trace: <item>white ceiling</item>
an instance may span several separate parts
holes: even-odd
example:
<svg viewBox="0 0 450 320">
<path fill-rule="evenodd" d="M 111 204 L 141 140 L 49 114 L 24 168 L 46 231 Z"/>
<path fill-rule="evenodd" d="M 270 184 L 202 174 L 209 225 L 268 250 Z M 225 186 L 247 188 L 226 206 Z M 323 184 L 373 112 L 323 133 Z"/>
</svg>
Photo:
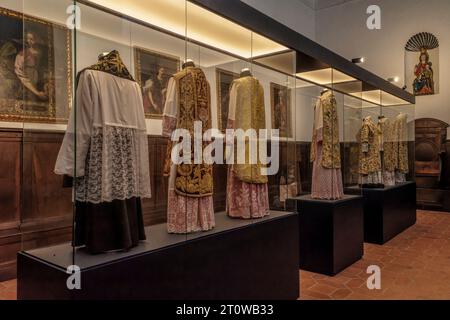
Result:
<svg viewBox="0 0 450 320">
<path fill-rule="evenodd" d="M 181 0 L 154 0 L 150 1 L 134 0 L 88 0 L 91 2 L 104 7 L 154 25 L 182 36 L 186 36 L 199 42 L 234 54 L 246 58 L 265 55 L 271 53 L 283 51 L 287 48 L 261 35 L 251 32 L 250 30 L 217 15 L 192 3 Z"/>
<path fill-rule="evenodd" d="M 339 5 L 343 4 L 347 2 L 353 1 L 355 0 L 299 0 L 303 3 L 309 7 L 316 10 L 319 10 Z"/>
</svg>

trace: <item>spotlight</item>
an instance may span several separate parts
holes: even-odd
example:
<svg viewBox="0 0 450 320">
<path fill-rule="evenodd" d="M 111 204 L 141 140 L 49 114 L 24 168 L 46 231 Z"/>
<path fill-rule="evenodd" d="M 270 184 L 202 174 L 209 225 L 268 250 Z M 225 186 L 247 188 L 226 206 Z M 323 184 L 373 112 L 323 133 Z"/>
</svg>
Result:
<svg viewBox="0 0 450 320">
<path fill-rule="evenodd" d="M 400 79 L 397 75 L 396 77 L 391 77 L 386 80 L 390 82 L 393 83 L 397 83 L 401 80 Z"/>
<path fill-rule="evenodd" d="M 365 62 L 365 58 L 363 57 L 359 57 L 361 58 L 354 58 L 350 61 L 352 61 L 352 63 L 358 64 L 363 63 Z"/>
</svg>

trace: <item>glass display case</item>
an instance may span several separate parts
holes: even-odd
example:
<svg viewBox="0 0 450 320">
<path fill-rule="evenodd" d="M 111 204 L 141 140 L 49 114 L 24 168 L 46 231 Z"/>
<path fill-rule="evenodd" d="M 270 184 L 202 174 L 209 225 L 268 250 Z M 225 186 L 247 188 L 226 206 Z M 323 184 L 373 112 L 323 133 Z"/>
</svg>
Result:
<svg viewBox="0 0 450 320">
<path fill-rule="evenodd" d="M 245 23 L 234 22 L 191 1 L 180 0 L 126 1 L 100 0 L 64 1 L 0 0 L 0 18 L 6 30 L 0 38 L 1 97 L 0 124 L 3 148 L 8 154 L 3 161 L 8 177 L 0 192 L 6 200 L 0 223 L 0 233 L 14 240 L 0 256 L 0 266 L 11 264 L 18 249 L 30 256 L 65 269 L 70 265 L 86 269 L 195 240 L 200 240 L 290 215 L 289 199 L 306 196 L 321 200 L 338 200 L 346 196 L 346 188 L 358 188 L 366 184 L 362 178 L 361 157 L 365 156 L 367 143 L 362 137 L 362 127 L 370 115 L 374 122 L 373 143 L 389 142 L 389 149 L 397 151 L 394 179 L 398 183 L 413 179 L 414 108 L 403 99 L 378 89 L 367 90 L 364 82 L 332 65 L 305 54 L 270 35 L 256 32 Z M 396 135 L 391 140 L 380 136 L 379 123 L 383 117 L 391 120 Z M 380 184 L 386 184 L 386 161 L 378 148 Z"/>
</svg>

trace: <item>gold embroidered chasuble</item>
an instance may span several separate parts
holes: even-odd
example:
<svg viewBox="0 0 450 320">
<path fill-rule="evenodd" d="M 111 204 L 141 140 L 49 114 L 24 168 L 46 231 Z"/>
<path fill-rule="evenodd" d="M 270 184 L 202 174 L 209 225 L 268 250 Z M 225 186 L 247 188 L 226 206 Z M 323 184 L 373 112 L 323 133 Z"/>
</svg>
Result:
<svg viewBox="0 0 450 320">
<path fill-rule="evenodd" d="M 118 51 L 114 50 L 104 56 L 100 56 L 97 63 L 85 69 L 105 72 L 111 74 L 115 76 L 134 81 L 133 77 L 132 77 L 127 68 L 123 62 Z M 78 78 L 77 81 L 78 83 Z"/>
<path fill-rule="evenodd" d="M 322 95 L 316 105 L 316 114 L 314 122 L 314 126 L 310 159 L 313 163 L 317 156 L 317 131 L 322 127 L 323 143 L 322 167 L 329 169 L 337 169 L 341 168 L 340 144 L 339 137 L 339 132 L 337 108 L 337 103 L 334 94 L 330 91 L 328 91 Z"/>
<path fill-rule="evenodd" d="M 388 118 L 382 118 L 378 123 L 378 129 L 380 133 L 380 148 L 383 152 L 383 161 L 384 171 L 392 172 L 395 171 L 395 167 L 396 163 L 395 158 L 394 142 L 393 137 L 393 125 Z"/>
<path fill-rule="evenodd" d="M 244 132 L 250 129 L 254 129 L 259 136 L 259 129 L 266 129 L 265 107 L 264 98 L 264 89 L 258 80 L 251 76 L 247 76 L 236 80 L 232 83 L 231 91 L 234 91 L 232 96 L 235 97 L 234 101 L 229 101 L 236 104 L 232 107 L 235 113 L 234 117 L 235 121 L 234 129 L 242 129 Z M 259 158 L 259 145 L 256 141 L 257 149 L 251 152 L 257 152 L 258 159 L 256 164 L 249 164 L 250 154 L 250 141 L 246 137 L 245 148 L 246 164 L 233 164 L 232 169 L 238 179 L 244 182 L 254 184 L 263 184 L 268 183 L 268 176 L 261 174 L 261 170 L 266 165 L 262 165 Z"/>
<path fill-rule="evenodd" d="M 408 154 L 407 123 L 407 114 L 399 114 L 396 118 L 394 122 L 394 158 L 396 165 L 396 169 L 401 173 L 405 174 L 409 172 Z"/>
<path fill-rule="evenodd" d="M 175 192 L 180 195 L 188 197 L 204 197 L 213 195 L 213 170 L 212 165 L 203 163 L 199 164 L 195 164 L 194 157 L 194 122 L 198 121 L 202 122 L 202 135 L 208 130 L 212 128 L 211 113 L 210 90 L 210 86 L 202 70 L 196 67 L 189 67 L 172 76 L 176 83 L 178 102 L 177 120 L 176 129 L 185 129 L 189 131 L 191 138 L 191 163 L 182 163 L 177 165 L 175 181 Z M 173 142 L 170 142 L 167 150 L 165 166 L 165 174 L 169 172 L 172 163 L 171 156 Z M 206 142 L 202 142 L 202 150 L 197 151 L 202 153 L 207 144 Z"/>
<path fill-rule="evenodd" d="M 368 117 L 363 120 L 363 125 L 358 135 L 358 139 L 360 143 L 359 162 L 359 173 L 362 175 L 367 175 L 381 171 L 380 137 L 381 133 L 378 128 L 373 122 L 371 117 Z"/>
</svg>

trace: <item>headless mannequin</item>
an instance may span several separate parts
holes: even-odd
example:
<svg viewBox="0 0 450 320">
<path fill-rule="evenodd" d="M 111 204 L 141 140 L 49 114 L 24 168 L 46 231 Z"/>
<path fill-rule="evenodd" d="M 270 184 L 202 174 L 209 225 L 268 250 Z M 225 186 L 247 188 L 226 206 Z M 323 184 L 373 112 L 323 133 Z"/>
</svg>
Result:
<svg viewBox="0 0 450 320">
<path fill-rule="evenodd" d="M 98 58 L 99 60 L 103 58 L 112 52 L 110 51 L 105 51 L 107 52 L 102 52 L 104 53 L 99 54 Z"/>
<path fill-rule="evenodd" d="M 321 96 L 328 92 L 330 90 L 328 89 L 324 89 L 323 91 L 322 89 Z"/>
<path fill-rule="evenodd" d="M 63 178 L 63 188 L 72 188 L 73 186 L 73 177 L 67 176 L 69 175 L 64 175 Z M 105 57 L 113 51 L 107 51 L 100 53 L 98 56 L 98 60 L 100 60 Z"/>
<path fill-rule="evenodd" d="M 182 68 L 185 69 L 189 67 L 196 67 L 196 66 L 193 60 L 189 59 L 188 59 L 183 63 Z"/>
<path fill-rule="evenodd" d="M 251 77 L 253 76 L 249 68 L 245 68 L 241 70 L 240 77 L 242 78 L 247 77 Z"/>
</svg>

